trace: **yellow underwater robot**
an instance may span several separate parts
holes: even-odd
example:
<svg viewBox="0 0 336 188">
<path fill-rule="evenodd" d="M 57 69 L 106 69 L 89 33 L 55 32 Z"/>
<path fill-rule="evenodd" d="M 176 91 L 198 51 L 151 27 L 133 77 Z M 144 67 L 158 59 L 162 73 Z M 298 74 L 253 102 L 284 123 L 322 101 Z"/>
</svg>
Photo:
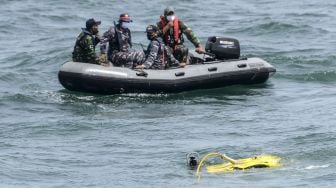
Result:
<svg viewBox="0 0 336 188">
<path fill-rule="evenodd" d="M 270 168 L 282 166 L 280 162 L 281 158 L 277 156 L 271 155 L 261 155 L 248 158 L 240 159 L 235 160 L 229 157 L 224 154 L 216 152 L 207 154 L 198 162 L 199 157 L 198 153 L 194 152 L 187 155 L 188 165 L 192 168 L 196 168 L 196 174 L 200 179 L 200 172 L 202 167 L 207 159 L 211 157 L 219 157 L 224 160 L 229 161 L 221 164 L 209 165 L 206 166 L 207 172 L 212 173 L 220 173 L 231 172 L 235 170 L 243 170 L 253 168 Z"/>
</svg>

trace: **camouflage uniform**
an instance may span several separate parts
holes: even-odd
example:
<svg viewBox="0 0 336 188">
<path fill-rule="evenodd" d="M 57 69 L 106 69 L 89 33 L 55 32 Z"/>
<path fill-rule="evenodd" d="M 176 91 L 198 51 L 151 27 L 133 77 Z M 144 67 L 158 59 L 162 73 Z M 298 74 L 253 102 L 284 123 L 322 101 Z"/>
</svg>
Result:
<svg viewBox="0 0 336 188">
<path fill-rule="evenodd" d="M 108 47 L 107 54 L 108 60 L 112 62 L 115 66 L 125 66 L 131 68 L 137 65 L 140 65 L 144 60 L 145 56 L 143 52 L 131 51 L 128 50 L 132 47 L 131 38 L 131 34 L 129 29 L 124 29 L 120 28 L 119 24 L 115 26 L 117 27 L 112 27 L 106 32 L 104 34 L 102 39 L 100 48 L 102 53 L 106 53 L 106 46 L 108 42 Z"/>
<path fill-rule="evenodd" d="M 166 34 L 163 34 L 163 30 L 164 24 L 162 23 L 163 21 L 158 22 L 157 25 L 164 39 L 165 44 L 172 48 L 175 58 L 180 61 L 186 61 L 186 59 L 188 55 L 188 48 L 183 45 L 184 41 L 183 34 L 185 34 L 188 40 L 192 42 L 195 47 L 197 47 L 200 45 L 200 41 L 192 30 L 183 22 L 179 20 L 178 19 L 179 31 L 179 39 L 176 45 L 174 38 L 174 30 L 173 28 L 169 28 Z M 167 20 L 164 20 L 166 26 L 168 24 Z"/>
<path fill-rule="evenodd" d="M 82 32 L 80 34 L 77 38 L 76 43 L 74 47 L 74 50 L 72 54 L 72 58 L 74 62 L 83 62 L 88 63 L 99 64 L 98 58 L 95 52 L 95 47 L 99 42 L 100 40 L 94 36 L 86 29 L 82 28 Z"/>
<path fill-rule="evenodd" d="M 161 38 L 157 38 L 152 40 L 148 46 L 146 53 L 146 59 L 144 63 L 146 69 L 162 69 L 167 68 L 171 66 L 178 66 L 179 62 L 175 59 L 169 48 L 170 47 L 165 46 Z"/>
</svg>

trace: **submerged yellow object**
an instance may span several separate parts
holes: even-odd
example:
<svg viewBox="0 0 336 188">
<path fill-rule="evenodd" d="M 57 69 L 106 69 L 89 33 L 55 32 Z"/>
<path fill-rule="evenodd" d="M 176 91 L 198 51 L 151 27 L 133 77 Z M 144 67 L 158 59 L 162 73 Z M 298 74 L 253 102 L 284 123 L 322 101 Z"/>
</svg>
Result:
<svg viewBox="0 0 336 188">
<path fill-rule="evenodd" d="M 261 156 L 256 156 L 254 157 L 236 160 L 235 164 L 230 162 L 228 163 L 220 164 L 207 166 L 206 168 L 209 173 L 226 172 L 231 172 L 235 170 L 241 170 L 253 168 L 262 168 L 273 167 L 277 167 L 281 166 L 280 162 L 281 158 L 276 156 L 270 155 L 259 155 Z"/>
<path fill-rule="evenodd" d="M 230 162 L 226 163 L 206 166 L 207 172 L 212 173 L 227 172 L 231 172 L 235 170 L 243 170 L 253 168 L 269 168 L 282 166 L 280 162 L 281 158 L 277 156 L 269 155 L 261 155 L 248 158 L 235 160 L 221 153 L 210 153 L 206 155 L 200 160 L 199 166 L 198 164 L 196 174 L 200 179 L 200 172 L 201 168 L 206 160 L 210 157 L 220 156 L 223 160 L 226 160 Z"/>
</svg>

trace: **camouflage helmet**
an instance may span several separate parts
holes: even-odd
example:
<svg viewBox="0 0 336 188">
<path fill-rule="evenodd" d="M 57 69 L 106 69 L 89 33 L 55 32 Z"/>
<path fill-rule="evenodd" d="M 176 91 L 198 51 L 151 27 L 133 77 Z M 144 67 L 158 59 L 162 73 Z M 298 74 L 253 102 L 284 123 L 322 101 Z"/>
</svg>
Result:
<svg viewBox="0 0 336 188">
<path fill-rule="evenodd" d="M 174 13 L 175 11 L 173 7 L 171 6 L 169 6 L 165 8 L 164 12 L 164 16 L 166 16 L 171 13 Z"/>
<path fill-rule="evenodd" d="M 158 32 L 159 30 L 157 26 L 153 25 L 148 25 L 146 28 L 147 38 L 150 40 L 157 37 L 158 36 Z"/>
</svg>

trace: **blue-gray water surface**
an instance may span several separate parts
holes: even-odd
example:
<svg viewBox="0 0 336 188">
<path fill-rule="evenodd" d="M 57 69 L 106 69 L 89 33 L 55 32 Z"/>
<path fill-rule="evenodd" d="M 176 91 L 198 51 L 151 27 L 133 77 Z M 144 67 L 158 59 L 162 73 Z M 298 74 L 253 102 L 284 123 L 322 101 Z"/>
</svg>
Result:
<svg viewBox="0 0 336 188">
<path fill-rule="evenodd" d="M 0 0 L 0 187 L 168 187 L 335 187 L 336 183 L 336 87 L 336 0 L 303 0 L 299 1 L 285 0 L 238 0 L 234 1 L 210 0 L 205 1 L 189 0 L 156 1 L 136 0 L 111 1 L 81 0 Z M 256 56 L 264 59 L 276 67 L 277 73 L 264 84 L 245 86 L 234 86 L 216 89 L 157 95 L 141 94 L 100 95 L 67 91 L 59 84 L 57 74 L 62 64 L 70 60 L 75 39 L 85 24 L 86 19 L 93 17 L 103 22 L 100 28 L 102 34 L 122 12 L 128 12 L 134 20 L 131 26 L 133 42 L 147 44 L 144 32 L 146 25 L 157 22 L 166 5 L 173 5 L 178 16 L 190 26 L 204 44 L 210 35 L 239 38 L 243 55 L 250 57 Z M 207 174 L 204 169 L 199 183 L 194 171 L 187 169 L 185 162 L 185 155 L 193 150 L 203 155 L 215 151 L 225 153 L 233 158 L 243 158 L 261 154 L 272 154 L 282 157 L 283 167 L 271 169 L 254 169 L 224 174 Z M 185 42 L 193 50 L 191 42 Z"/>
</svg>

